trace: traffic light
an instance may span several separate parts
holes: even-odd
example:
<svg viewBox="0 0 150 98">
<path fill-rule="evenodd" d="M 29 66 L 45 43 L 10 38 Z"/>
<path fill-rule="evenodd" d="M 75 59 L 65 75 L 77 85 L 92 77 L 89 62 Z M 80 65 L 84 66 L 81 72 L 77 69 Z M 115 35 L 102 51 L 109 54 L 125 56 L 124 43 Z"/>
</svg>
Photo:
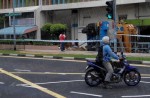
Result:
<svg viewBox="0 0 150 98">
<path fill-rule="evenodd" d="M 106 4 L 107 5 L 106 10 L 107 12 L 106 17 L 109 19 L 113 19 L 113 1 L 107 1 Z"/>
</svg>

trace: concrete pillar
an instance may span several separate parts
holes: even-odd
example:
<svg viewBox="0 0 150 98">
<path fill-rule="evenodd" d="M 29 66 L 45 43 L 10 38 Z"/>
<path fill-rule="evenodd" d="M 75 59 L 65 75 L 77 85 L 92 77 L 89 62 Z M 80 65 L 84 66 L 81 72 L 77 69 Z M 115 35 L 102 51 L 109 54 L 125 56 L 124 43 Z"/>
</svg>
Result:
<svg viewBox="0 0 150 98">
<path fill-rule="evenodd" d="M 72 36 L 71 39 L 76 40 L 74 39 L 78 39 L 78 10 L 72 10 L 72 14 L 71 27 L 71 32 Z"/>
<path fill-rule="evenodd" d="M 35 17 L 35 22 L 36 26 L 38 26 L 37 34 L 36 35 L 36 39 L 40 39 L 39 40 L 41 39 L 41 30 L 40 32 L 41 24 L 41 20 L 40 22 L 41 18 L 41 9 L 39 8 L 34 12 L 35 14 L 34 19 Z"/>
</svg>

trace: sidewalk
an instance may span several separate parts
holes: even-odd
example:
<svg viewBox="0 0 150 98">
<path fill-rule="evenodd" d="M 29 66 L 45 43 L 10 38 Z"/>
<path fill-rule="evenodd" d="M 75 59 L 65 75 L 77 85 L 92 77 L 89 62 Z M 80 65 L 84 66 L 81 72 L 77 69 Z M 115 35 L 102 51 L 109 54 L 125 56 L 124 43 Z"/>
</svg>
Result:
<svg viewBox="0 0 150 98">
<path fill-rule="evenodd" d="M 29 49 L 31 50 L 27 49 L 21 52 L 28 53 L 41 54 L 81 54 L 85 55 L 83 54 L 90 55 L 95 55 L 98 53 L 95 51 L 74 51 L 66 50 L 62 52 L 63 51 L 57 50 L 35 50 Z"/>
<path fill-rule="evenodd" d="M 75 57 L 77 58 L 71 57 L 65 57 L 61 56 L 63 57 L 58 56 L 60 57 L 54 56 L 44 56 L 47 54 L 76 54 L 91 55 L 97 55 L 97 51 L 73 51 L 67 50 L 63 52 L 59 50 L 40 50 L 26 49 L 27 50 L 23 50 L 19 52 L 26 54 L 25 55 L 21 54 L 22 55 L 18 54 L 0 54 L 3 55 L 15 56 L 19 56 L 34 57 L 43 58 L 58 59 L 66 59 L 71 60 L 69 59 L 74 60 L 87 60 L 87 59 L 91 60 L 95 60 L 95 58 L 87 58 L 89 57 L 85 58 L 83 58 L 77 57 L 79 58 Z M 124 54 L 128 57 L 142 57 L 140 58 L 145 57 L 150 57 L 150 53 L 126 53 Z M 150 61 L 128 61 L 129 63 L 134 64 L 145 64 L 150 65 Z M 41 55 L 42 54 L 44 55 Z"/>
<path fill-rule="evenodd" d="M 28 53 L 42 54 L 48 54 L 46 53 L 51 54 L 77 54 L 90 55 L 97 55 L 97 51 L 73 51 L 67 50 L 63 52 L 59 50 L 37 50 L 27 49 L 21 52 Z M 132 57 L 150 57 L 150 53 L 124 53 L 124 55 Z M 119 52 L 118 55 L 120 54 Z"/>
</svg>

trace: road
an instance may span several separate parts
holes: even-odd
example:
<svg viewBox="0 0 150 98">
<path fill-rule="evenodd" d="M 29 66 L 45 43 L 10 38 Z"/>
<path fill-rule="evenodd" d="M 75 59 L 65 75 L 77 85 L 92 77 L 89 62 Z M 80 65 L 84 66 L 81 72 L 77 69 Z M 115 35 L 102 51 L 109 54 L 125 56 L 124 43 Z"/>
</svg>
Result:
<svg viewBox="0 0 150 98">
<path fill-rule="evenodd" d="M 0 57 L 0 89 L 0 98 L 53 98 L 104 98 L 137 98 L 142 97 L 140 98 L 150 97 L 150 88 L 149 90 L 150 82 L 150 66 L 146 65 L 136 65 L 139 69 L 142 75 L 142 79 L 140 84 L 138 86 L 132 87 L 126 86 L 123 82 L 118 84 L 113 84 L 113 89 L 103 89 L 100 84 L 100 86 L 96 87 L 90 87 L 84 83 L 84 71 L 86 66 L 86 62 L 85 61 L 81 61 L 58 60 L 42 58 L 12 57 L 2 57 L 4 56 Z"/>
</svg>

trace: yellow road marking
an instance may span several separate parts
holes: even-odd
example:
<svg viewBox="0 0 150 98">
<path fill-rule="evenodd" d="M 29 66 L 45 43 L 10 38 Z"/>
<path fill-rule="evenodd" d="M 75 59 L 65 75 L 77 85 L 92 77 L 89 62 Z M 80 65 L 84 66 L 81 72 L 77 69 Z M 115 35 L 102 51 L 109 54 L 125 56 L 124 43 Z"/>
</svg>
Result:
<svg viewBox="0 0 150 98">
<path fill-rule="evenodd" d="M 57 98 L 67 98 L 63 96 L 52 91 L 40 86 L 29 81 L 25 79 L 11 73 L 2 69 L 0 69 L 0 73 L 1 72 L 5 74 L 18 80 L 33 87 L 39 90 L 48 94 Z"/>
</svg>

